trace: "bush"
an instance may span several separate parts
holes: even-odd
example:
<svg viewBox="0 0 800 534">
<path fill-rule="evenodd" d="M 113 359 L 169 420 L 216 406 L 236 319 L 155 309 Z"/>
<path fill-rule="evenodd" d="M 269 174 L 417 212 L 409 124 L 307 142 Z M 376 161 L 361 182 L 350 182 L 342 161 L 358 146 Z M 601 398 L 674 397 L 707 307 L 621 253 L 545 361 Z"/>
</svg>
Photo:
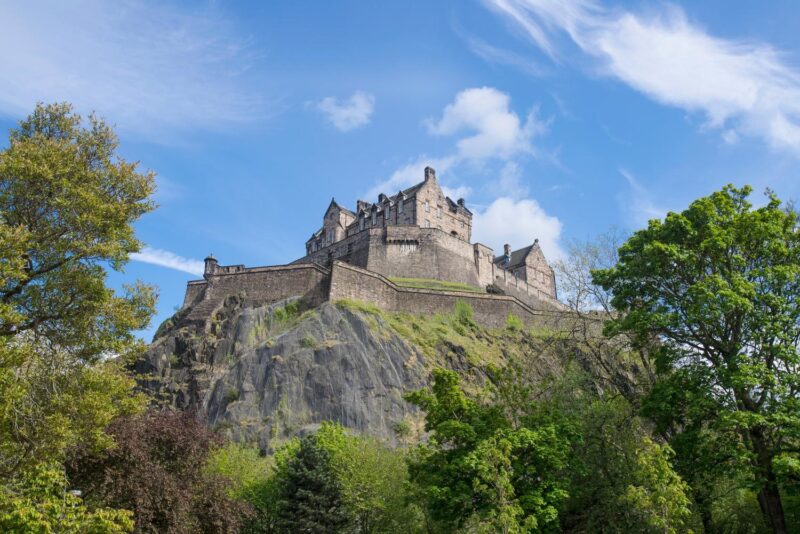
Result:
<svg viewBox="0 0 800 534">
<path fill-rule="evenodd" d="M 506 320 L 506 328 L 511 331 L 516 332 L 522 331 L 524 328 L 524 324 L 521 319 L 517 316 L 511 313 L 509 313 Z"/>
<path fill-rule="evenodd" d="M 476 327 L 473 308 L 466 302 L 461 300 L 455 302 L 453 316 L 456 324 L 469 328 L 473 328 Z"/>
</svg>

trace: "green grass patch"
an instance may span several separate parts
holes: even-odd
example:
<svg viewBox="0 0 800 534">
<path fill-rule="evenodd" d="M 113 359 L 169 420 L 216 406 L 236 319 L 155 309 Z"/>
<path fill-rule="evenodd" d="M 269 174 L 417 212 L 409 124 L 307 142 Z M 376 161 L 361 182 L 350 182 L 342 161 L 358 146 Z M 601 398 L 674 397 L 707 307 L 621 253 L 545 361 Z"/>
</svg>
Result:
<svg viewBox="0 0 800 534">
<path fill-rule="evenodd" d="M 390 277 L 389 280 L 398 286 L 411 288 L 426 289 L 441 291 L 458 291 L 476 293 L 485 293 L 485 290 L 462 283 L 444 281 L 432 279 L 410 278 L 398 278 Z"/>
</svg>

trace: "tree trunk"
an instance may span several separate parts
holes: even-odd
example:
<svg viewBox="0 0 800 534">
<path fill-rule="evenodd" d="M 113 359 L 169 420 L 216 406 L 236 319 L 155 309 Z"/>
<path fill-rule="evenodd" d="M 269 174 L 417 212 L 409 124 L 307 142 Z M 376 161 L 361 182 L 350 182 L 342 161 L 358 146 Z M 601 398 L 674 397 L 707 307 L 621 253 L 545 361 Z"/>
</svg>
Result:
<svg viewBox="0 0 800 534">
<path fill-rule="evenodd" d="M 768 524 L 775 534 L 787 534 L 787 529 L 781 499 L 778 488 L 774 481 L 764 486 L 758 493 L 758 500 L 761 510 L 765 517 Z"/>
<path fill-rule="evenodd" d="M 772 456 L 761 429 L 751 429 L 750 440 L 756 455 L 755 462 L 763 481 L 763 485 L 757 496 L 760 508 L 769 526 L 775 534 L 788 534 L 781 498 L 775 474 L 772 468 Z"/>
</svg>

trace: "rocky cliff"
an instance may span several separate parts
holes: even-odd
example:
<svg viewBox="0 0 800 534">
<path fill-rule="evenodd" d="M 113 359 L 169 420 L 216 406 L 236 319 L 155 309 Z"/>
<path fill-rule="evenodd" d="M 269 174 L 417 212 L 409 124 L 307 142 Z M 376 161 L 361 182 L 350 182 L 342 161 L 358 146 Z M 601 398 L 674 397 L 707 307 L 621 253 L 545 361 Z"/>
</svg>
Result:
<svg viewBox="0 0 800 534">
<path fill-rule="evenodd" d="M 315 429 L 322 421 L 333 420 L 355 430 L 378 436 L 395 443 L 411 432 L 420 432 L 420 415 L 402 399 L 405 393 L 427 385 L 431 368 L 442 365 L 460 371 L 471 384 L 480 385 L 490 366 L 502 365 L 510 359 L 525 361 L 544 376 L 564 367 L 567 358 L 598 374 L 591 356 L 578 349 L 553 325 L 535 333 L 511 322 L 506 329 L 487 330 L 472 322 L 468 307 L 447 316 L 422 317 L 405 314 L 389 314 L 367 305 L 353 302 L 327 303 L 310 310 L 298 298 L 265 305 L 234 296 L 214 304 L 203 301 L 183 310 L 160 327 L 147 354 L 136 365 L 142 387 L 162 403 L 181 409 L 198 411 L 208 424 L 229 434 L 234 439 L 254 442 L 269 450 L 288 437 Z"/>
</svg>

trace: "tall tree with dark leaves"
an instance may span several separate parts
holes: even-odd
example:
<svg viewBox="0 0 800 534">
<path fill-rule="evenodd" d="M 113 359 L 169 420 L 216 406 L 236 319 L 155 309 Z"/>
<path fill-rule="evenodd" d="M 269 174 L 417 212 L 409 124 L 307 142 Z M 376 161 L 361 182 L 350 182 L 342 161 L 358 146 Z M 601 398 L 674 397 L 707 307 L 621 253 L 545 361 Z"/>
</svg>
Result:
<svg viewBox="0 0 800 534">
<path fill-rule="evenodd" d="M 279 503 L 279 531 L 286 532 L 316 533 L 323 532 L 330 533 L 343 532 L 350 522 L 342 499 L 342 488 L 331 466 L 331 460 L 329 452 L 317 443 L 316 436 L 312 435 L 302 439 L 295 455 L 287 464 L 281 481 Z"/>
</svg>

